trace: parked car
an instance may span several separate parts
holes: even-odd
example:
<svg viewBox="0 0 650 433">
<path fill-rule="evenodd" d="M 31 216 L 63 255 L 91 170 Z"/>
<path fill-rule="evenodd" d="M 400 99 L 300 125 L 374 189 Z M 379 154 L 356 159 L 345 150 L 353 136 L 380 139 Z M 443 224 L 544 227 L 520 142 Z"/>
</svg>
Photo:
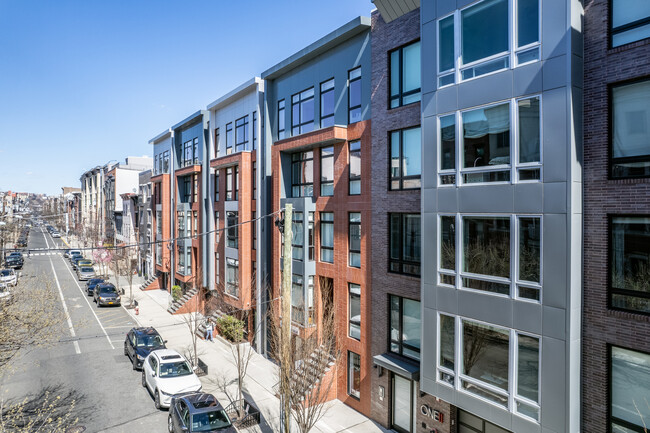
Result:
<svg viewBox="0 0 650 433">
<path fill-rule="evenodd" d="M 13 269 L 4 269 L 0 270 L 0 283 L 2 283 L 6 285 L 7 286 L 16 286 L 18 282 L 18 273 Z"/>
<path fill-rule="evenodd" d="M 83 260 L 83 256 L 81 252 L 77 251 L 74 251 L 70 253 L 68 257 L 71 263 L 75 258 L 82 258 Z"/>
<path fill-rule="evenodd" d="M 171 399 L 174 394 L 191 391 L 200 391 L 202 387 L 201 382 L 193 371 L 188 361 L 177 352 L 170 349 L 154 350 L 146 357 L 142 367 L 142 386 L 147 388 L 153 394 L 154 400 L 154 404 L 157 409 L 170 407 Z"/>
<path fill-rule="evenodd" d="M 89 266 L 93 266 L 94 265 L 93 261 L 88 259 L 83 258 L 77 262 L 77 267 Z"/>
<path fill-rule="evenodd" d="M 223 407 L 213 395 L 200 392 L 191 392 L 174 395 L 171 400 L 168 418 L 168 430 L 170 433 L 191 432 L 212 432 L 229 433 L 238 431 L 232 425 L 232 423 Z"/>
<path fill-rule="evenodd" d="M 57 231 L 55 231 L 51 233 L 51 236 L 54 238 L 60 238 L 61 236 L 59 232 Z"/>
<path fill-rule="evenodd" d="M 11 252 L 8 257 L 7 255 L 5 262 L 6 262 L 6 267 L 9 268 L 18 269 L 22 269 L 24 262 L 23 256 L 21 252 Z"/>
<path fill-rule="evenodd" d="M 88 266 L 80 265 L 77 269 L 77 275 L 79 280 L 82 281 L 88 280 L 96 276 L 95 270 L 92 266 Z"/>
<path fill-rule="evenodd" d="M 99 284 L 103 283 L 106 281 L 102 278 L 90 278 L 86 283 L 86 288 L 88 296 L 93 296 L 95 287 Z"/>
<path fill-rule="evenodd" d="M 81 251 L 77 249 L 66 249 L 64 253 L 64 257 L 69 258 L 74 254 L 75 255 L 82 255 Z"/>
<path fill-rule="evenodd" d="M 114 285 L 110 283 L 102 283 L 95 286 L 93 297 L 93 301 L 99 306 L 111 305 L 115 305 L 117 306 L 121 305 L 121 298 L 116 289 Z"/>
<path fill-rule="evenodd" d="M 83 256 L 75 256 L 72 260 L 71 258 L 71 263 L 73 270 L 77 271 L 78 264 L 80 261 L 85 260 Z"/>
<path fill-rule="evenodd" d="M 133 328 L 127 333 L 124 344 L 124 353 L 131 361 L 134 370 L 142 368 L 142 363 L 152 350 L 166 349 L 165 343 L 166 343 L 155 329 L 151 327 L 146 328 L 141 327 L 139 328 Z"/>
</svg>

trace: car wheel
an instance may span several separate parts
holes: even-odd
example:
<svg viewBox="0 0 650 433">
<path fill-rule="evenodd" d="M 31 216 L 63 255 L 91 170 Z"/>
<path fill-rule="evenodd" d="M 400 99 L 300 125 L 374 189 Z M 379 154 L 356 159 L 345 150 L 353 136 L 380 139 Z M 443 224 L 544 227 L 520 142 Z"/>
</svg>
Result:
<svg viewBox="0 0 650 433">
<path fill-rule="evenodd" d="M 143 369 L 142 376 L 142 380 L 141 380 L 143 388 L 144 387 L 146 387 L 146 384 L 145 373 Z"/>
<path fill-rule="evenodd" d="M 154 392 L 154 402 L 155 408 L 159 410 L 161 409 L 160 400 L 160 392 L 156 389 Z"/>
<path fill-rule="evenodd" d="M 138 365 L 137 359 L 137 355 L 133 358 L 132 362 L 132 366 L 133 370 L 137 370 L 137 363 Z"/>
<path fill-rule="evenodd" d="M 168 432 L 170 433 L 174 433 L 173 430 L 173 422 L 171 414 L 168 417 Z"/>
<path fill-rule="evenodd" d="M 123 350 L 125 356 L 129 356 L 128 355 L 126 343 L 124 343 Z"/>
</svg>

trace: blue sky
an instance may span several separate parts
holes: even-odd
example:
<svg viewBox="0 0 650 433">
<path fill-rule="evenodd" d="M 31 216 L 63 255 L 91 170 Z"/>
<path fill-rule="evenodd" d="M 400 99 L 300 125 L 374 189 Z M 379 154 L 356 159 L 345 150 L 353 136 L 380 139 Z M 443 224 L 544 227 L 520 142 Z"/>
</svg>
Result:
<svg viewBox="0 0 650 433">
<path fill-rule="evenodd" d="M 126 156 L 152 155 L 148 140 L 220 96 L 359 15 L 369 16 L 374 6 L 369 0 L 278 0 L 268 1 L 188 0 L 184 1 L 120 0 L 89 1 L 85 0 L 0 0 L 0 166 L 0 189 L 60 195 L 62 186 L 79 187 L 79 176 L 87 169 L 111 160 L 123 161 Z"/>
</svg>

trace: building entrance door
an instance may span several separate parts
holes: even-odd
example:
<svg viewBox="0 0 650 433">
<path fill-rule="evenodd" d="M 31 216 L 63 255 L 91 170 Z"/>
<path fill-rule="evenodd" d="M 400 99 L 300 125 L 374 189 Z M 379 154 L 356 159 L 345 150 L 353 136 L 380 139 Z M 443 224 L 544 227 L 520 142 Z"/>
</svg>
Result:
<svg viewBox="0 0 650 433">
<path fill-rule="evenodd" d="M 392 382 L 392 428 L 400 432 L 409 433 L 413 432 L 413 382 L 398 375 L 394 374 Z"/>
</svg>

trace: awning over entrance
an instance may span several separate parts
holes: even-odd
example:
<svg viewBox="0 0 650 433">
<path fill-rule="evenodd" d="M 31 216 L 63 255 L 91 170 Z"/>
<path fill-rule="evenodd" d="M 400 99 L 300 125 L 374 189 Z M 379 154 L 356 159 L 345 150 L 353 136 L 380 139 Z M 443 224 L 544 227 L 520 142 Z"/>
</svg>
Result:
<svg viewBox="0 0 650 433">
<path fill-rule="evenodd" d="M 414 381 L 419 381 L 420 371 L 419 364 L 405 359 L 394 354 L 387 352 L 387 353 L 373 356 L 373 363 L 379 367 L 384 368 L 399 375 Z"/>
</svg>

